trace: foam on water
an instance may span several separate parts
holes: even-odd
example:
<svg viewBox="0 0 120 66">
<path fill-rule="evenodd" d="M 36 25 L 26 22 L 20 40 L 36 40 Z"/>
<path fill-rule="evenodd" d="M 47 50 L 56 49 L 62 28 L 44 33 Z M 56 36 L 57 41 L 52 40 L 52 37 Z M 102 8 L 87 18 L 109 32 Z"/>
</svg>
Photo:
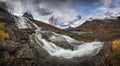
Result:
<svg viewBox="0 0 120 66">
<path fill-rule="evenodd" d="M 85 44 L 79 45 L 76 49 L 76 50 L 65 49 L 56 45 L 53 43 L 47 41 L 37 34 L 36 36 L 35 34 L 38 44 L 44 48 L 50 55 L 58 57 L 62 57 L 68 59 L 75 57 L 81 57 L 91 55 L 91 56 L 95 55 L 99 52 L 103 45 L 103 43 L 99 42 L 83 43 Z M 40 44 L 42 41 L 43 45 Z"/>
<path fill-rule="evenodd" d="M 91 43 L 86 42 L 78 46 L 77 46 L 75 50 L 67 49 L 63 49 L 65 48 L 60 47 L 53 43 L 46 40 L 47 39 L 42 38 L 41 34 L 40 33 L 36 33 L 35 35 L 34 33 L 35 39 L 39 45 L 45 49 L 51 56 L 62 57 L 63 58 L 70 59 L 74 57 L 78 57 L 89 56 L 93 56 L 99 53 L 100 49 L 102 49 L 103 45 L 103 43 L 101 42 L 89 42 Z M 69 37 L 67 36 L 67 38 L 71 38 Z M 66 37 L 65 35 L 64 37 Z"/>
</svg>

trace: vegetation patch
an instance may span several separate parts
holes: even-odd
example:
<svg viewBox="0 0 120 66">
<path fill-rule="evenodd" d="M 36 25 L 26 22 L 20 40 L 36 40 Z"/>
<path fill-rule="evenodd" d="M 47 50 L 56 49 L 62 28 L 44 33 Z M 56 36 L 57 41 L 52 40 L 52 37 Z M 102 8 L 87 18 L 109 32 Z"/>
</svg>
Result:
<svg viewBox="0 0 120 66">
<path fill-rule="evenodd" d="M 3 22 L 0 22 L 0 44 L 5 40 L 9 39 L 10 38 L 9 34 L 4 31 L 5 25 L 7 25 Z"/>
<path fill-rule="evenodd" d="M 114 66 L 120 66 L 120 40 L 114 40 L 112 43 L 112 52 L 109 56 L 109 58 L 110 60 L 113 65 Z"/>
</svg>

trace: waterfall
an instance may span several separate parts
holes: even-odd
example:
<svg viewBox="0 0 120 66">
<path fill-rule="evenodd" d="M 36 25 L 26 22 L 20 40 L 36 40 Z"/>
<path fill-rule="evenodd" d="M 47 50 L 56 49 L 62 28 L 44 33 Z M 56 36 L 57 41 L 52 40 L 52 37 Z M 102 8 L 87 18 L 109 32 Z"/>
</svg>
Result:
<svg viewBox="0 0 120 66">
<path fill-rule="evenodd" d="M 103 43 L 101 42 L 93 42 L 87 43 L 89 42 L 84 43 L 81 45 L 78 46 L 78 48 L 77 46 L 75 50 L 65 49 L 61 47 L 57 46 L 57 45 L 42 38 L 41 34 L 40 33 L 36 33 L 34 34 L 36 42 L 42 47 L 52 56 L 60 57 L 68 59 L 70 59 L 74 57 L 78 57 L 89 56 L 93 56 L 99 53 L 100 49 L 103 47 Z"/>
<path fill-rule="evenodd" d="M 51 56 L 60 57 L 67 59 L 70 59 L 76 57 L 91 56 L 93 56 L 99 53 L 99 52 L 102 48 L 103 46 L 103 42 L 95 42 L 97 41 L 93 42 L 86 42 L 82 44 L 77 46 L 76 48 L 75 46 L 75 50 L 67 49 L 60 47 L 53 43 L 49 41 L 48 41 L 42 37 L 42 36 L 39 29 L 36 29 L 36 33 L 32 34 L 34 35 L 34 38 L 37 43 L 38 44 L 48 52 Z M 56 33 L 56 34 L 65 38 L 69 43 L 76 42 L 76 40 L 71 38 L 71 37 L 63 35 L 60 35 Z M 57 39 L 57 38 L 58 37 L 54 38 Z"/>
<path fill-rule="evenodd" d="M 62 58 L 69 59 L 76 57 L 92 56 L 93 56 L 99 53 L 99 52 L 102 48 L 104 43 L 102 42 L 95 42 L 97 41 L 93 42 L 84 42 L 76 47 L 75 48 L 74 50 L 68 49 L 66 49 L 62 47 L 57 46 L 57 45 L 50 41 L 49 41 L 42 37 L 42 33 L 41 35 L 42 29 L 41 31 L 42 28 L 38 26 L 34 23 L 28 19 L 26 20 L 30 22 L 28 23 L 29 22 L 25 23 L 19 23 L 22 25 L 17 25 L 20 27 L 18 28 L 22 28 L 23 25 L 24 28 L 28 27 L 26 28 L 30 27 L 29 24 L 30 23 L 36 28 L 35 33 L 34 33 L 31 35 L 36 43 L 40 45 L 38 46 L 40 46 L 44 49 L 52 56 L 58 57 Z M 54 33 L 52 38 L 52 40 L 59 39 L 59 38 L 54 36 L 55 35 L 62 37 L 69 43 L 76 42 L 81 42 L 79 41 L 78 41 L 68 36 L 59 34 L 52 32 Z M 20 22 L 21 21 L 22 22 L 27 22 L 23 20 L 25 20 L 25 18 L 21 18 L 17 21 Z M 31 38 L 30 40 L 32 40 Z"/>
<path fill-rule="evenodd" d="M 14 19 L 16 23 L 16 25 L 17 25 L 19 29 L 30 28 L 31 28 L 31 25 L 28 23 L 27 18 L 21 16 L 17 17 L 19 16 L 15 17 L 14 18 Z"/>
</svg>

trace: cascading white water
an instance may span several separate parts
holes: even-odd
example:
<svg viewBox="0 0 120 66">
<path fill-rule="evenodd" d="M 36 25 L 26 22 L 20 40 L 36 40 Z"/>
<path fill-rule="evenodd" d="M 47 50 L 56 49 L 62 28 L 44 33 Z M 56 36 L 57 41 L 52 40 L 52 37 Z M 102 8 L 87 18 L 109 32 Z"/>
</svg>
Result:
<svg viewBox="0 0 120 66">
<path fill-rule="evenodd" d="M 30 24 L 28 23 L 26 18 L 21 16 L 17 17 L 14 18 L 18 27 L 18 28 L 22 29 L 27 28 L 31 28 Z"/>
<path fill-rule="evenodd" d="M 60 47 L 53 43 L 46 40 L 47 39 L 42 38 L 42 36 L 39 29 L 37 29 L 35 35 L 34 33 L 35 38 L 34 38 L 38 44 L 42 47 L 52 56 L 60 57 L 68 59 L 70 59 L 74 57 L 80 57 L 87 56 L 91 56 L 95 55 L 99 53 L 100 49 L 102 49 L 103 45 L 103 43 L 101 42 L 93 42 L 87 43 L 89 42 L 84 43 L 81 45 L 78 46 L 78 48 L 77 46 L 75 50 L 65 49 L 61 47 Z M 69 43 L 71 42 L 72 44 L 72 40 L 74 42 L 75 41 L 76 43 L 76 40 L 69 37 L 70 36 L 60 35 L 61 36 L 65 38 Z M 56 37 L 55 39 L 57 39 Z"/>
<path fill-rule="evenodd" d="M 34 38 L 37 43 L 38 44 L 44 49 L 52 56 L 65 58 L 66 59 L 70 59 L 76 57 L 91 56 L 93 56 L 99 53 L 99 52 L 102 48 L 103 47 L 103 43 L 101 42 L 93 42 L 87 43 L 89 42 L 84 42 L 84 43 L 77 46 L 77 48 L 76 46 L 74 50 L 69 49 L 65 49 L 61 47 L 60 47 L 55 44 L 51 42 L 46 40 L 47 39 L 42 38 L 41 32 L 41 28 L 37 26 L 37 25 L 30 21 L 28 22 L 30 23 L 37 29 L 35 31 L 37 32 L 31 35 L 35 37 Z M 54 33 L 55 34 L 64 38 L 65 38 L 68 43 L 76 42 L 76 40 L 69 37 L 70 36 L 62 35 Z M 54 36 L 53 35 L 52 40 L 59 39 L 57 37 Z M 22 23 L 21 25 L 23 25 Z M 78 40 L 77 42 L 79 42 Z"/>
<path fill-rule="evenodd" d="M 98 42 L 84 43 L 83 44 L 78 46 L 77 48 L 76 46 L 76 50 L 65 49 L 54 44 L 54 43 L 46 41 L 48 40 L 43 39 L 40 33 L 35 33 L 34 36 L 35 34 L 35 39 L 39 45 L 45 49 L 51 56 L 62 57 L 68 59 L 75 57 L 91 56 L 95 55 L 99 52 L 103 45 L 103 43 L 102 42 Z M 41 44 L 42 43 L 44 44 Z"/>
</svg>

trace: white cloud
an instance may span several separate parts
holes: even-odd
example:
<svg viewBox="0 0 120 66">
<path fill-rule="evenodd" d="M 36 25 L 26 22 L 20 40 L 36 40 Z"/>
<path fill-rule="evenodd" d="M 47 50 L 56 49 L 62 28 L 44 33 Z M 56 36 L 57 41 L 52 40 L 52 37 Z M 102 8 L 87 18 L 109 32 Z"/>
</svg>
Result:
<svg viewBox="0 0 120 66">
<path fill-rule="evenodd" d="M 109 7 L 113 6 L 113 1 L 111 0 L 102 0 L 104 4 L 104 5 Z"/>
</svg>

